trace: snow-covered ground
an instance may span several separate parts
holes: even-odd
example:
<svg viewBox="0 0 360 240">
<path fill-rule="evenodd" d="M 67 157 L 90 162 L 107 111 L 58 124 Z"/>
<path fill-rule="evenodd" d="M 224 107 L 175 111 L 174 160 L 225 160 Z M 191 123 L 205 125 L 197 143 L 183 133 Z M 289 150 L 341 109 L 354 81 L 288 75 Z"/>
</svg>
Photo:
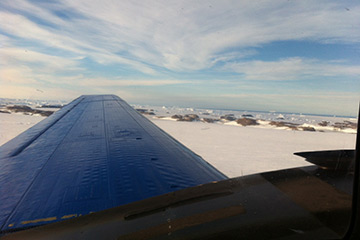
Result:
<svg viewBox="0 0 360 240">
<path fill-rule="evenodd" d="M 337 124 L 345 122 L 355 123 L 357 119 L 319 116 L 307 116 L 300 114 L 291 114 L 248 112 L 221 110 L 209 110 L 203 109 L 133 106 L 137 108 L 146 109 L 147 113 L 152 111 L 155 115 L 146 115 L 150 120 L 221 171 L 229 177 L 241 176 L 261 172 L 310 165 L 300 157 L 293 155 L 293 152 L 317 150 L 346 149 L 355 149 L 356 129 Z M 0 146 L 46 117 L 36 115 L 25 115 L 21 113 L 0 113 Z M 235 118 L 250 118 L 256 120 L 259 125 L 249 126 L 243 126 L 235 121 L 225 120 L 220 117 L 229 114 Z M 178 121 L 170 117 L 176 114 L 180 115 L 195 114 L 199 116 L 198 120 L 190 122 Z M 297 124 L 296 130 L 287 126 L 270 125 L 271 122 L 283 122 Z M 218 119 L 212 123 L 202 122 L 203 118 Z M 317 131 L 305 131 L 302 126 L 309 126 Z M 318 124 L 327 122 L 327 126 L 321 126 Z M 343 126 L 341 128 L 335 126 Z"/>
<path fill-rule="evenodd" d="M 25 115 L 21 113 L 13 113 L 9 114 L 5 113 L 0 113 L 0 146 L 2 145 L 13 138 L 29 128 L 42 120 L 46 118 L 46 117 L 41 116 L 37 115 Z"/>
<path fill-rule="evenodd" d="M 321 132 L 291 131 L 267 128 L 246 127 L 222 124 L 217 124 L 198 122 L 178 122 L 152 118 L 153 123 L 160 127 L 179 141 L 199 155 L 229 177 L 233 177 L 274 170 L 311 165 L 302 158 L 292 154 L 295 152 L 317 150 L 346 149 L 355 149 L 356 134 L 349 134 L 337 132 Z"/>
</svg>

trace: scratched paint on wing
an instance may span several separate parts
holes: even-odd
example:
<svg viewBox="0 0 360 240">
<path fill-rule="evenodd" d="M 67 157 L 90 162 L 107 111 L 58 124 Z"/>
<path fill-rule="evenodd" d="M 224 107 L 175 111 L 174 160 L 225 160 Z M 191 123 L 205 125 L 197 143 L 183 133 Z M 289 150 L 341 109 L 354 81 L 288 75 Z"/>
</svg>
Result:
<svg viewBox="0 0 360 240">
<path fill-rule="evenodd" d="M 20 223 L 24 225 L 33 223 L 46 222 L 54 221 L 58 218 L 56 217 L 47 217 L 49 218 L 44 218 L 32 220 L 23 221 Z"/>
<path fill-rule="evenodd" d="M 71 215 L 66 215 L 60 218 L 63 219 L 67 219 L 71 218 L 76 217 L 79 215 L 77 214 L 69 214 Z"/>
</svg>

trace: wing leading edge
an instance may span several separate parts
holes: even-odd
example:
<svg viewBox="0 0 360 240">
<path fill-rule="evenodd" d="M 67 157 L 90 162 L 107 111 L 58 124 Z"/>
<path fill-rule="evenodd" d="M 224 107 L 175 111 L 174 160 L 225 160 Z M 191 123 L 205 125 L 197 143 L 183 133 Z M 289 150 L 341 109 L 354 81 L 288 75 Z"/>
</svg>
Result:
<svg viewBox="0 0 360 240">
<path fill-rule="evenodd" d="M 0 216 L 1 232 L 5 232 L 59 221 L 99 211 L 170 192 L 214 181 L 225 180 L 226 176 L 164 132 L 138 113 L 119 97 L 112 95 L 90 95 L 80 97 L 54 114 L 4 145 L 0 149 Z"/>
</svg>

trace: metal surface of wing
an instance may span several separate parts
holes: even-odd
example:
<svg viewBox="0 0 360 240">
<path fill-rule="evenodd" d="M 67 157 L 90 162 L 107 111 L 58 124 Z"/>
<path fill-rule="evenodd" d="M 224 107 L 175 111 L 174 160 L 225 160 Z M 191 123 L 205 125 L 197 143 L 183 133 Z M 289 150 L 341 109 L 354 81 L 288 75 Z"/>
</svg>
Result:
<svg viewBox="0 0 360 240">
<path fill-rule="evenodd" d="M 114 95 L 91 95 L 80 97 L 54 114 L 7 143 L 0 148 L 0 217 L 1 231 L 5 232 L 72 218 L 174 191 L 214 181 L 226 179 L 226 177 L 201 158 L 175 140 L 129 106 L 126 102 Z"/>
</svg>

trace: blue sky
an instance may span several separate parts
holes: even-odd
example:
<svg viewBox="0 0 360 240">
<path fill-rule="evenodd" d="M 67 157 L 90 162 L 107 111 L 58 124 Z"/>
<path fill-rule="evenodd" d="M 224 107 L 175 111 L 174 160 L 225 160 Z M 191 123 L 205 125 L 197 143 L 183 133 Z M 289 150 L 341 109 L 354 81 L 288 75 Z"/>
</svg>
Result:
<svg viewBox="0 0 360 240">
<path fill-rule="evenodd" d="M 331 114 L 356 116 L 360 97 L 360 4 L 354 1 L 201 1 L 151 1 L 69 0 L 49 1 L 1 0 L 0 5 L 0 97 L 46 99 L 71 99 L 83 94 L 99 94 L 110 93 L 118 95 L 130 103 L 200 107 Z"/>
</svg>

